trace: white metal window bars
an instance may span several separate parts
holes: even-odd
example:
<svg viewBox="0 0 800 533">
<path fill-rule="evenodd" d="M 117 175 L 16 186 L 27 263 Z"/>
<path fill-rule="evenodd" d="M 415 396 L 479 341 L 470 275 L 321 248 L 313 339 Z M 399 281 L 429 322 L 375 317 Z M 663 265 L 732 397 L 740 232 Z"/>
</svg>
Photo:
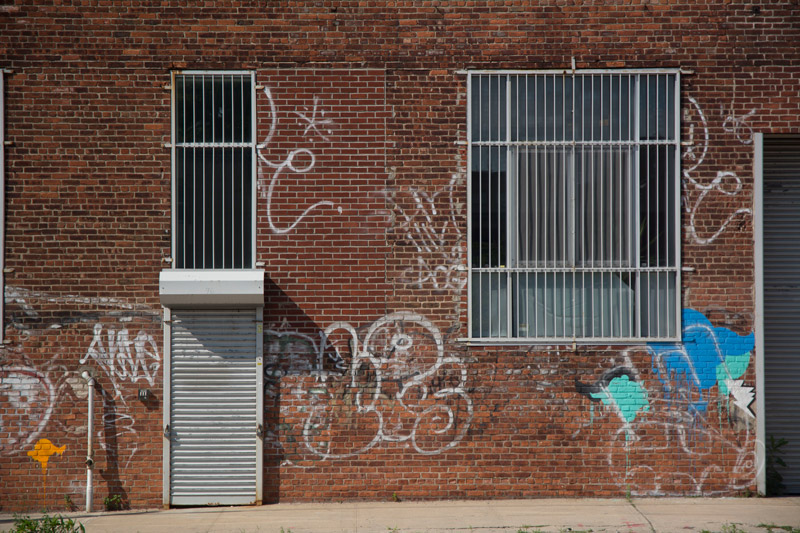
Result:
<svg viewBox="0 0 800 533">
<path fill-rule="evenodd" d="M 679 105 L 680 71 L 666 70 L 500 71 L 472 71 L 468 73 L 468 173 L 469 337 L 474 340 L 492 342 L 578 342 L 611 343 L 677 340 L 680 328 Z"/>
<path fill-rule="evenodd" d="M 172 73 L 172 211 L 173 267 L 181 269 L 246 269 L 254 267 L 256 194 L 256 130 L 255 75 L 250 71 L 183 71 Z"/>
</svg>

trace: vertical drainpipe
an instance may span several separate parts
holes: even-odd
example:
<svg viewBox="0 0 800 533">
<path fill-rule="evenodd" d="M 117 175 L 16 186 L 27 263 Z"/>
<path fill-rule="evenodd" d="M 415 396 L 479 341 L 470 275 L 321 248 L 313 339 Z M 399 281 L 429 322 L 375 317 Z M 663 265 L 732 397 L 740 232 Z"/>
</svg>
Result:
<svg viewBox="0 0 800 533">
<path fill-rule="evenodd" d="M 87 440 L 86 472 L 87 476 L 86 491 L 86 512 L 92 512 L 93 496 L 93 468 L 94 464 L 93 457 L 93 437 L 94 427 L 93 423 L 94 413 L 94 390 L 96 382 L 93 376 L 87 369 L 82 372 L 82 377 L 86 380 L 88 388 L 88 407 Z"/>
</svg>

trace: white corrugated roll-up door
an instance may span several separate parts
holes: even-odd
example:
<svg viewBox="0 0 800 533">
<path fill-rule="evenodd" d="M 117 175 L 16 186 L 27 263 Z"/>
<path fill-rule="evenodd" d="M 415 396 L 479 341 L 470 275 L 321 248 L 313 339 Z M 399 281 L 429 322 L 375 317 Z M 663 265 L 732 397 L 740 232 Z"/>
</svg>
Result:
<svg viewBox="0 0 800 533">
<path fill-rule="evenodd" d="M 168 321 L 170 357 L 169 366 L 169 416 L 165 434 L 169 441 L 169 505 L 230 505 L 260 503 L 261 457 L 260 433 L 261 429 L 261 408 L 260 349 L 257 333 L 261 317 L 260 309 L 236 310 L 172 310 Z"/>
<path fill-rule="evenodd" d="M 765 390 L 765 425 L 767 438 L 785 439 L 789 442 L 782 449 L 787 468 L 779 468 L 788 493 L 800 494 L 800 136 L 764 136 L 763 146 L 764 276 Z"/>
</svg>

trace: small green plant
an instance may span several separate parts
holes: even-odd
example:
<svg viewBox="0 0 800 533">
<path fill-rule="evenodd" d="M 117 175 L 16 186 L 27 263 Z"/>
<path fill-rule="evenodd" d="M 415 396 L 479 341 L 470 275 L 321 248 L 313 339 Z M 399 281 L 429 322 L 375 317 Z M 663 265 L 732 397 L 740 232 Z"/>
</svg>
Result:
<svg viewBox="0 0 800 533">
<path fill-rule="evenodd" d="M 781 456 L 785 453 L 782 448 L 789 443 L 785 438 L 776 439 L 771 434 L 768 439 L 765 452 L 766 465 L 766 487 L 767 495 L 778 495 L 782 494 L 786 487 L 783 483 L 783 477 L 778 468 L 785 468 L 787 465 Z"/>
<path fill-rule="evenodd" d="M 85 529 L 83 525 L 72 520 L 59 515 L 51 516 L 45 514 L 39 519 L 33 519 L 28 516 L 15 516 L 13 529 L 10 530 L 11 533 L 85 533 Z"/>
<path fill-rule="evenodd" d="M 70 495 L 65 493 L 64 498 L 64 504 L 66 511 L 70 512 L 74 512 L 75 511 L 77 507 L 76 506 L 72 500 Z"/>
<path fill-rule="evenodd" d="M 392 495 L 392 500 L 395 502 L 399 502 L 400 500 L 400 498 L 396 492 L 393 492 Z"/>
<path fill-rule="evenodd" d="M 285 529 L 282 527 L 280 527 L 280 533 L 292 533 L 291 529 Z"/>
<path fill-rule="evenodd" d="M 103 501 L 106 511 L 112 511 L 121 510 L 123 505 L 122 499 L 120 495 L 116 494 L 105 497 Z"/>
<path fill-rule="evenodd" d="M 739 529 L 737 525 L 735 524 L 724 524 L 722 527 L 721 532 L 724 533 L 746 533 L 746 531 L 742 529 Z"/>
</svg>

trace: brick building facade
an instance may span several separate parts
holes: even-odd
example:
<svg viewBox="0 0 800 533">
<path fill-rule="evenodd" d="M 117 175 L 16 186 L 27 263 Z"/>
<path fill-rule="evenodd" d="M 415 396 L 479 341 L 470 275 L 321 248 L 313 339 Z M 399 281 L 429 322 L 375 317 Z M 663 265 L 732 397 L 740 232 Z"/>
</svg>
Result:
<svg viewBox="0 0 800 533">
<path fill-rule="evenodd" d="M 112 494 L 131 507 L 248 501 L 313 501 L 648 495 L 732 495 L 764 490 L 762 401 L 758 320 L 759 173 L 763 140 L 800 134 L 800 7 L 795 0 L 760 4 L 725 1 L 365 2 L 169 3 L 11 0 L 0 4 L 0 62 L 4 75 L 4 341 L 0 361 L 0 495 L 3 511 L 62 506 L 66 495 L 80 508 L 85 502 L 89 387 L 81 372 L 94 376 L 94 506 Z M 250 376 L 241 399 L 231 384 L 214 388 L 216 373 L 218 339 L 241 329 Z M 193 455 L 184 415 L 217 423 Z M 194 349 L 209 355 L 210 375 L 179 358 Z M 241 438 L 225 424 L 250 404 Z M 197 468 L 222 453 L 229 467 Z M 241 482 L 253 492 L 232 496 Z"/>
</svg>

